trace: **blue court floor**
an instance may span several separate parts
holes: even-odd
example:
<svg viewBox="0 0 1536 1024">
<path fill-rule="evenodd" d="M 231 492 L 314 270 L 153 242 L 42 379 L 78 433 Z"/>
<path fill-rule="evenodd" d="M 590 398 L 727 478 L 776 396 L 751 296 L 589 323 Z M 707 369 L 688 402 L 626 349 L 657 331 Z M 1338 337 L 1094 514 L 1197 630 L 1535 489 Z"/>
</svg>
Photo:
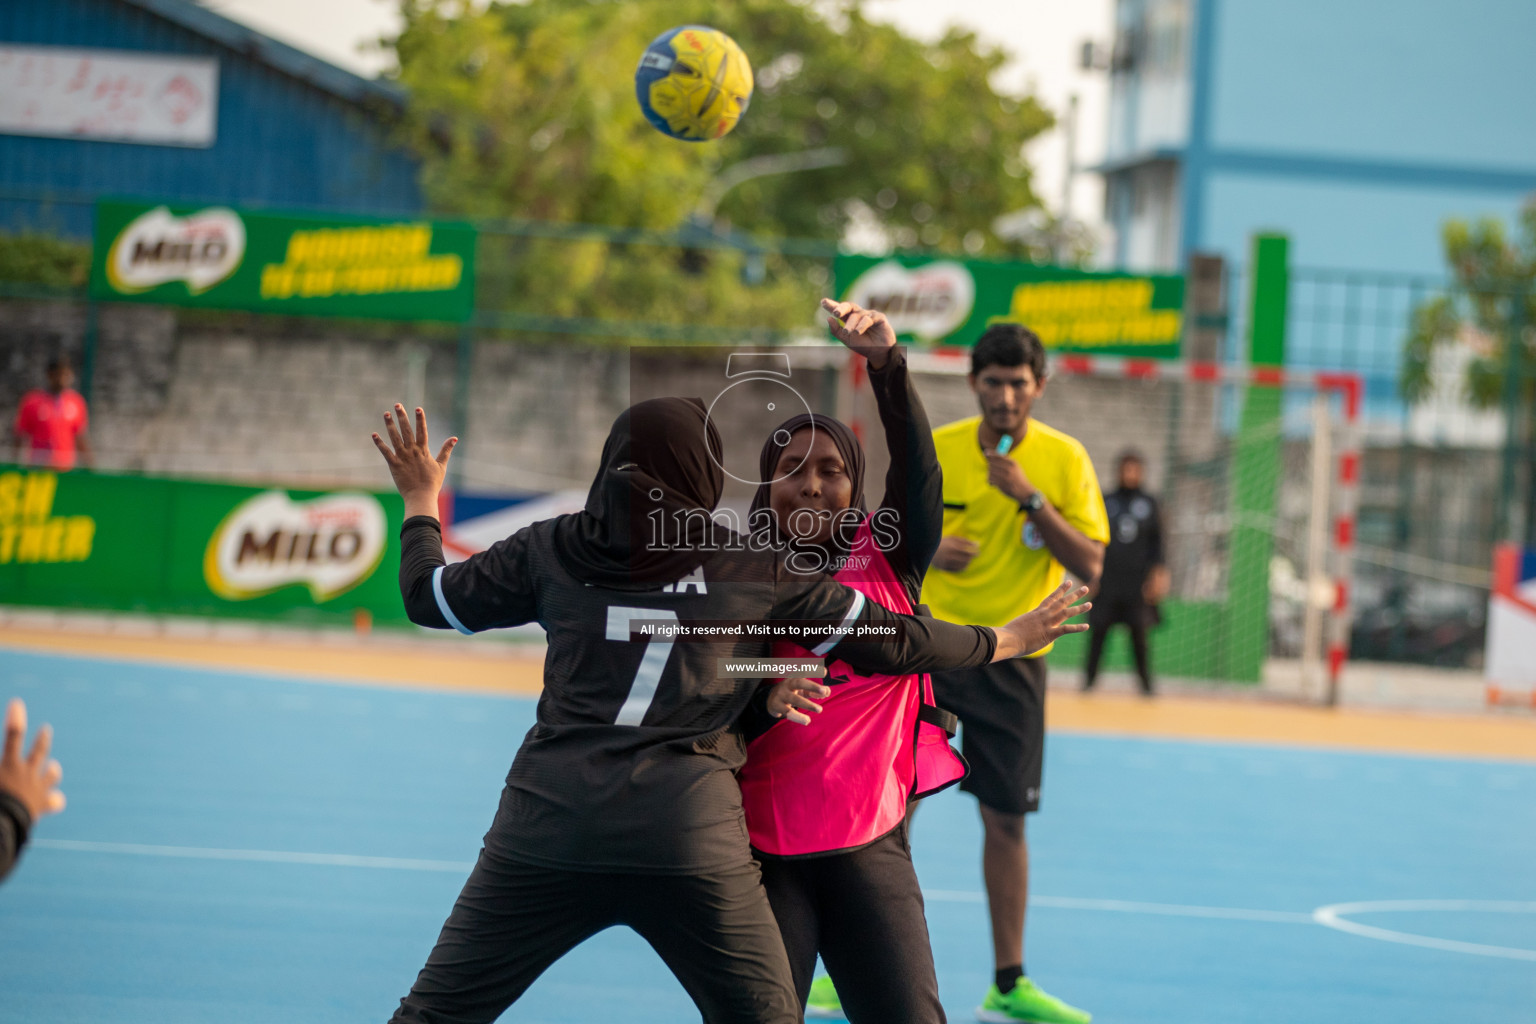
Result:
<svg viewBox="0 0 1536 1024">
<path fill-rule="evenodd" d="M 25 697 L 34 723 L 54 723 L 69 810 L 43 823 L 18 872 L 0 888 L 0 1022 L 114 1024 L 383 1021 L 411 983 L 474 857 L 512 754 L 533 718 L 532 700 L 351 686 L 0 651 L 0 697 Z M 1285 748 L 1054 735 L 1049 742 L 1042 814 L 1030 819 L 1034 878 L 1026 960 L 1035 979 L 1109 1024 L 1224 1022 L 1536 1022 L 1536 765 L 1334 753 Z M 991 974 L 974 802 L 949 792 L 924 806 L 913 840 L 950 1019 L 968 1020 Z M 604 932 L 551 970 L 504 1019 L 529 1022 L 687 1022 L 698 1014 L 652 952 L 630 932 Z"/>
</svg>

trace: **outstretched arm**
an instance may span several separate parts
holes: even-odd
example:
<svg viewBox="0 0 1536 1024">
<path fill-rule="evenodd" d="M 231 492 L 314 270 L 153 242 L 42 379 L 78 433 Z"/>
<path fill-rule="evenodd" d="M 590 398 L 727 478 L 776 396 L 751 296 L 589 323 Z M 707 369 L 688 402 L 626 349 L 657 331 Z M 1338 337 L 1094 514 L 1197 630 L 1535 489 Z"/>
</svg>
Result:
<svg viewBox="0 0 1536 1024">
<path fill-rule="evenodd" d="M 863 594 L 827 579 L 792 586 L 768 613 L 769 620 L 798 620 L 808 625 L 827 627 L 816 634 L 826 638 L 810 650 L 817 657 L 833 652 L 861 673 L 903 674 L 972 667 L 1037 652 L 1063 635 L 1085 631 L 1087 626 L 1066 621 L 1092 608 L 1090 604 L 1074 604 L 1087 594 L 1087 588 L 1063 584 L 1037 608 L 998 628 L 954 624 L 929 617 L 898 614 L 866 599 Z"/>
<path fill-rule="evenodd" d="M 929 420 L 912 383 L 904 352 L 897 344 L 896 333 L 883 313 L 866 310 L 852 303 L 837 303 L 822 299 L 832 333 L 849 348 L 868 357 L 871 382 L 889 453 L 885 492 L 879 507 L 895 511 L 898 543 L 886 553 L 915 604 L 922 580 L 940 543 L 943 512 L 942 477 Z"/>
<path fill-rule="evenodd" d="M 53 735 L 48 725 L 39 730 L 30 752 L 22 753 L 27 727 L 26 707 L 20 699 L 12 699 L 5 711 L 3 748 L 0 752 L 0 879 L 10 872 L 27 840 L 30 829 L 40 817 L 63 810 L 65 803 L 64 796 L 57 788 L 63 772 L 59 763 L 49 757 Z"/>
<path fill-rule="evenodd" d="M 383 413 L 388 443 L 376 431 L 370 436 L 383 457 L 405 505 L 401 539 L 402 549 L 400 585 L 407 616 L 413 623 L 431 628 L 452 629 L 452 623 L 438 606 L 433 585 L 437 571 L 445 566 L 437 503 L 448 463 L 458 438 L 449 438 L 435 459 L 429 449 L 425 413 L 422 407 L 416 407 L 414 431 L 401 404 L 396 402 L 393 412 Z"/>
<path fill-rule="evenodd" d="M 993 661 L 1033 654 L 1051 644 L 1064 635 L 1086 631 L 1090 627 L 1085 623 L 1070 623 L 1066 620 L 1088 613 L 1093 607 L 1090 602 L 1078 603 L 1091 592 L 1089 586 L 1075 586 L 1071 580 L 1066 580 L 1033 610 L 1018 617 L 999 629 L 998 650 Z"/>
<path fill-rule="evenodd" d="M 377 431 L 370 436 L 387 463 L 394 483 L 405 502 L 405 516 L 407 520 L 419 515 L 436 518 L 438 513 L 438 499 L 451 455 L 458 442 L 458 437 L 449 437 L 434 459 L 428 444 L 426 417 L 421 406 L 414 409 L 415 429 L 411 427 L 403 405 L 396 403 L 393 414 L 386 412 L 383 417 L 389 437 L 388 445 Z"/>
<path fill-rule="evenodd" d="M 894 652 L 877 642 L 848 639 L 836 646 L 837 656 L 861 671 L 870 671 L 866 664 L 872 659 L 886 662 L 872 670 L 891 674 L 963 668 L 1029 655 L 1041 650 L 1065 634 L 1087 631 L 1087 623 L 1072 624 L 1067 621 L 1091 610 L 1091 603 L 1076 604 L 1089 593 L 1087 586 L 1075 587 L 1067 580 L 1034 609 L 991 631 L 979 626 L 957 626 L 931 617 L 897 615 L 870 601 L 872 622 L 880 620 L 883 612 L 887 624 L 895 624 L 898 638 Z M 995 639 L 988 657 L 973 661 L 974 654 L 961 653 L 964 633 L 955 630 L 993 632 Z M 964 660 L 961 664 L 947 663 L 959 653 Z M 887 667 L 886 659 L 899 662 L 899 668 Z"/>
<path fill-rule="evenodd" d="M 399 583 L 407 616 L 416 625 L 439 629 L 452 628 L 466 634 L 528 623 L 537 617 L 536 596 L 527 564 L 530 529 L 526 528 L 457 564 L 447 565 L 443 552 L 441 526 L 435 517 L 420 515 L 406 519 L 401 531 L 401 563 Z"/>
<path fill-rule="evenodd" d="M 994 635 L 989 657 L 991 661 L 1033 653 L 1060 636 L 1088 629 L 1087 625 L 1066 623 L 1066 619 L 1087 612 L 1092 604 L 1073 605 L 1088 592 L 1087 586 L 1074 590 L 1066 582 L 1033 611 L 994 631 L 972 626 L 958 626 L 938 620 L 895 615 L 872 601 L 868 606 L 890 617 L 900 638 L 894 653 L 879 642 L 862 645 L 853 639 L 834 644 L 838 657 L 861 671 L 897 671 L 886 666 L 900 660 L 906 672 L 915 671 L 913 658 L 963 659 L 964 664 L 929 665 L 936 668 L 970 667 L 986 662 L 978 659 L 986 644 L 986 632 Z M 830 687 L 815 679 L 791 677 L 761 686 L 741 720 L 748 741 L 763 733 L 780 718 L 804 726 L 812 723 L 810 715 L 822 712 L 822 706 L 814 702 L 831 694 Z M 936 624 L 938 631 L 910 643 L 903 630 L 910 624 Z M 937 648 L 923 650 L 933 643 Z"/>
<path fill-rule="evenodd" d="M 438 519 L 438 497 L 457 437 L 447 440 L 434 458 L 429 447 L 424 409 L 416 408 L 414 431 L 407 420 L 403 406 L 396 403 L 393 414 L 383 414 L 390 441 L 386 443 L 377 432 L 371 437 L 383 456 L 406 506 L 401 535 L 400 587 L 407 615 L 413 623 L 431 628 L 453 628 L 465 633 L 526 623 L 536 618 L 536 600 L 527 567 L 528 532 L 527 528 L 450 567 L 443 554 L 441 525 Z"/>
</svg>

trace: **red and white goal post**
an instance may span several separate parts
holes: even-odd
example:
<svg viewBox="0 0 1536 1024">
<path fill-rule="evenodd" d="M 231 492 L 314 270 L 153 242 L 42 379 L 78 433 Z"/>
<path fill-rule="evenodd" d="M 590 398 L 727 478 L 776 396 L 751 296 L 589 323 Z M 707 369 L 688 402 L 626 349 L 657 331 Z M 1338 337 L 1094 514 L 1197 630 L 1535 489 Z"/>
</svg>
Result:
<svg viewBox="0 0 1536 1024">
<path fill-rule="evenodd" d="M 1260 664 L 1272 675 L 1293 672 L 1300 696 L 1335 702 L 1350 640 L 1354 551 L 1361 465 L 1360 430 L 1363 382 L 1357 374 L 1206 362 L 1151 360 L 1062 353 L 1050 357 L 1048 387 L 1034 409 L 1034 417 L 1082 441 L 1106 489 L 1113 486 L 1118 454 L 1135 448 L 1145 460 L 1149 486 L 1162 502 L 1168 564 L 1172 575 L 1169 625 L 1154 643 L 1155 672 L 1177 678 L 1258 682 Z M 938 425 L 978 413 L 965 378 L 971 369 L 969 348 L 911 348 L 908 360 L 932 422 Z M 845 408 L 862 435 L 879 426 L 870 395 L 852 363 Z M 883 454 L 880 444 L 869 444 L 872 481 Z"/>
</svg>

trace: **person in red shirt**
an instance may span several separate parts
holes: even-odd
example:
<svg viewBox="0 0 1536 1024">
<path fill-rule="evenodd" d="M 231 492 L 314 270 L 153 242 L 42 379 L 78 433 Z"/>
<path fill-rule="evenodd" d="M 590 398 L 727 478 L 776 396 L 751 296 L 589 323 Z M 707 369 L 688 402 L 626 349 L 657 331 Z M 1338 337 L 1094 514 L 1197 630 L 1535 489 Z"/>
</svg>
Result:
<svg viewBox="0 0 1536 1024">
<path fill-rule="evenodd" d="M 15 460 L 65 471 L 74 468 L 78 454 L 84 465 L 91 466 L 95 459 L 86 434 L 88 423 L 87 405 L 83 396 L 73 388 L 75 373 L 68 359 L 61 356 L 51 361 L 47 367 L 48 387 L 27 392 L 22 398 L 13 429 Z"/>
</svg>

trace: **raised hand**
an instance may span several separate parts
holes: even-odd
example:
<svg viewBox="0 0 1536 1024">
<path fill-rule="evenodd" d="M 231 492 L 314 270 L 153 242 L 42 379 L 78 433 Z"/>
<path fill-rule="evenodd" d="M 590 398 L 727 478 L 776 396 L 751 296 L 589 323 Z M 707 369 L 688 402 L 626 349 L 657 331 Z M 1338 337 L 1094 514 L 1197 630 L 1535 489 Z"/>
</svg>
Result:
<svg viewBox="0 0 1536 1024">
<path fill-rule="evenodd" d="M 438 495 L 442 487 L 451 454 L 458 442 L 458 437 L 449 437 L 435 457 L 429 448 L 425 412 L 420 406 L 414 410 L 415 428 L 413 432 L 403 405 L 396 403 L 393 414 L 385 412 L 384 420 L 389 439 L 388 445 L 377 431 L 370 436 L 385 459 L 396 487 L 405 500 L 407 518 L 416 515 L 436 516 Z"/>
<path fill-rule="evenodd" d="M 1030 654 L 1042 649 L 1063 635 L 1085 631 L 1090 627 L 1085 623 L 1067 623 L 1068 619 L 1084 614 L 1092 608 L 1092 603 L 1076 604 L 1090 592 L 1088 586 L 1073 587 L 1072 581 L 1067 580 L 1033 610 L 1018 617 L 997 630 L 998 647 L 993 661 Z"/>
<path fill-rule="evenodd" d="M 767 708 L 771 717 L 784 719 L 802 725 L 810 725 L 812 720 L 805 712 L 821 713 L 822 707 L 811 700 L 805 693 L 822 700 L 830 694 L 830 689 L 816 680 L 808 678 L 785 678 L 772 685 L 768 698 Z"/>
<path fill-rule="evenodd" d="M 5 713 L 3 751 L 0 755 L 0 791 L 11 795 L 26 807 L 34 823 L 45 815 L 63 811 L 66 797 L 57 788 L 62 776 L 62 768 L 58 762 L 49 758 L 53 731 L 46 724 L 39 730 L 30 752 L 24 755 L 22 751 L 27 729 L 27 716 L 24 702 L 19 699 L 11 699 Z"/>
<path fill-rule="evenodd" d="M 822 298 L 821 308 L 829 314 L 828 325 L 832 333 L 849 349 L 866 357 L 874 370 L 884 366 L 897 342 L 895 332 L 885 314 L 874 310 L 867 310 L 851 302 L 836 302 L 829 298 Z"/>
</svg>

